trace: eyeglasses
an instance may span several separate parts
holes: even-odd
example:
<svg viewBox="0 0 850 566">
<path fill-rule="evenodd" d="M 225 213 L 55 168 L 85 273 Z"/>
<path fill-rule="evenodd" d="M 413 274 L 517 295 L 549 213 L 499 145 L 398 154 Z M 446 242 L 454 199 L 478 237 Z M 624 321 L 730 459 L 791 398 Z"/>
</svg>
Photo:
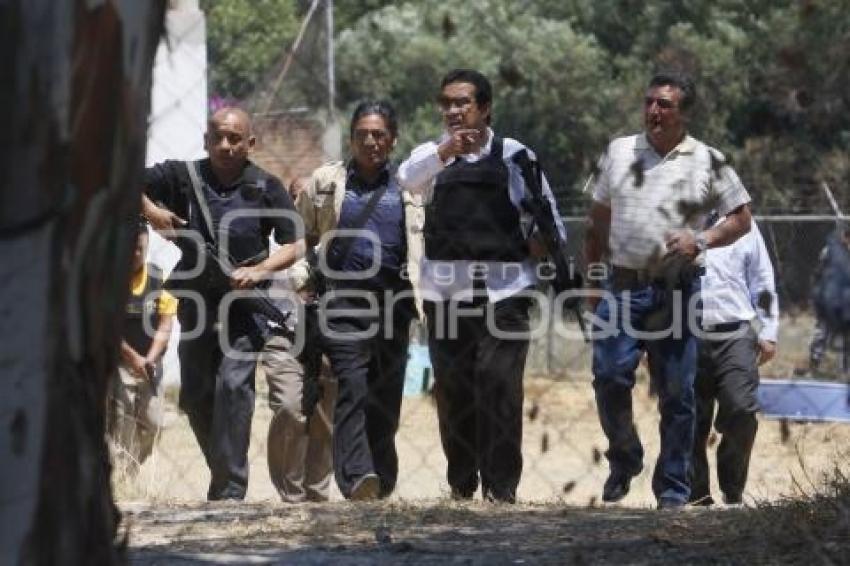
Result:
<svg viewBox="0 0 850 566">
<path fill-rule="evenodd" d="M 441 96 L 436 101 L 442 112 L 447 112 L 457 107 L 460 110 L 466 110 L 471 105 L 474 100 L 469 97 L 464 97 L 452 98 Z"/>
<path fill-rule="evenodd" d="M 356 141 L 361 143 L 365 142 L 370 135 L 374 141 L 379 143 L 387 140 L 390 138 L 390 134 L 387 130 L 377 129 L 373 130 L 363 129 L 355 129 L 352 133 L 352 138 Z"/>
<path fill-rule="evenodd" d="M 653 97 L 647 96 L 644 100 L 645 107 L 649 108 L 655 103 L 660 108 L 664 110 L 676 108 L 677 104 L 672 100 L 664 98 Z"/>
</svg>

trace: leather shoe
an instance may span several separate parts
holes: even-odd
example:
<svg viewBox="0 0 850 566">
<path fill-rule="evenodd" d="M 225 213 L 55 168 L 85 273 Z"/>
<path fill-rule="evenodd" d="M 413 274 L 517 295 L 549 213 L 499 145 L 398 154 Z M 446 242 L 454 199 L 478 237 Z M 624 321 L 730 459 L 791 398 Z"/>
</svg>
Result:
<svg viewBox="0 0 850 566">
<path fill-rule="evenodd" d="M 353 485 L 350 498 L 353 501 L 373 501 L 378 499 L 380 491 L 380 482 L 378 476 L 373 473 L 369 473 L 360 477 Z"/>
<path fill-rule="evenodd" d="M 617 471 L 612 471 L 606 480 L 603 489 L 602 501 L 611 503 L 620 501 L 628 494 L 630 487 L 630 482 L 633 476 Z"/>
<path fill-rule="evenodd" d="M 463 489 L 452 487 L 451 490 L 451 499 L 457 501 L 465 501 L 472 500 L 475 490 L 471 491 L 467 489 Z"/>
</svg>

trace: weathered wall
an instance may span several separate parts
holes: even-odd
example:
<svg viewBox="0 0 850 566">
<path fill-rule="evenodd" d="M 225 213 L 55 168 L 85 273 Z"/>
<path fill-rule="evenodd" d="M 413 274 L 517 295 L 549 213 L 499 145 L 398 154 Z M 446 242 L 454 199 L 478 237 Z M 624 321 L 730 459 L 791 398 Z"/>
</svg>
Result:
<svg viewBox="0 0 850 566">
<path fill-rule="evenodd" d="M 118 519 L 109 484 L 109 464 L 103 434 L 106 385 L 117 360 L 118 328 L 126 295 L 133 219 L 139 208 L 138 180 L 143 165 L 151 65 L 162 22 L 165 1 L 105 0 L 11 0 L 0 2 L 0 30 L 10 48 L 0 69 L 0 102 L 7 111 L 4 134 L 0 139 L 0 169 L 3 173 L 0 203 L 0 441 L 0 564 L 108 564 L 122 560 L 122 552 L 115 544 Z"/>
</svg>

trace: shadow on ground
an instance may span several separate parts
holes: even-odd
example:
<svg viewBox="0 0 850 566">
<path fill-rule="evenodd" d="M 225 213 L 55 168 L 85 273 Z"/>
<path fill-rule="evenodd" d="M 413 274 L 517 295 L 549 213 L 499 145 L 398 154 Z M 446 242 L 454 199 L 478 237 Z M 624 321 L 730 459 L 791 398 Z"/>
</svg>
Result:
<svg viewBox="0 0 850 566">
<path fill-rule="evenodd" d="M 442 501 L 431 502 L 283 506 L 279 504 L 244 504 L 124 508 L 130 532 L 130 563 L 137 565 L 176 564 L 323 564 L 331 562 L 350 564 L 583 564 L 607 563 L 628 564 L 667 563 L 830 563 L 832 553 L 817 545 L 829 542 L 801 539 L 782 546 L 760 537 L 756 510 L 740 509 L 714 510 L 698 509 L 676 512 L 618 508 L 578 508 L 555 504 L 500 506 L 481 503 L 458 504 Z"/>
</svg>

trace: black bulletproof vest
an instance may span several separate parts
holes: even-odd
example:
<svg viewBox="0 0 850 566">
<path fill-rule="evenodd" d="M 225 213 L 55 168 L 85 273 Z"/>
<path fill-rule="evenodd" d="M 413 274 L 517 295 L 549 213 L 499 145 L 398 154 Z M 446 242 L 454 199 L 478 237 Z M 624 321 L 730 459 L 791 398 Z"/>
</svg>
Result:
<svg viewBox="0 0 850 566">
<path fill-rule="evenodd" d="M 424 230 L 426 256 L 432 260 L 461 260 L 518 262 L 528 258 L 527 244 L 521 230 L 519 212 L 510 199 L 509 188 L 509 171 L 502 158 L 503 150 L 503 139 L 493 137 L 489 156 L 472 163 L 457 159 L 437 176 L 432 200 L 427 209 Z"/>
<path fill-rule="evenodd" d="M 148 352 L 154 336 L 149 334 L 145 331 L 145 320 L 147 320 L 147 327 L 154 333 L 159 323 L 159 316 L 158 312 L 159 298 L 163 283 L 163 279 L 159 271 L 153 265 L 147 265 L 147 278 L 143 292 L 140 296 L 136 296 L 131 293 L 126 306 L 123 333 L 123 339 L 138 353 L 143 356 Z"/>
<path fill-rule="evenodd" d="M 215 190 L 207 180 L 205 176 L 201 175 L 202 191 L 211 215 L 215 230 L 217 233 L 222 220 L 227 213 L 242 212 L 247 214 L 234 216 L 229 223 L 227 235 L 227 250 L 234 262 L 240 262 L 255 256 L 268 248 L 268 234 L 263 233 L 261 220 L 264 210 L 264 198 L 268 180 L 252 168 L 245 171 L 242 178 L 236 187 L 221 193 Z M 206 241 L 210 241 L 209 234 L 196 203 L 193 195 L 190 200 L 193 209 L 189 216 L 189 227 L 198 231 Z M 215 242 L 221 247 L 223 242 Z"/>
</svg>

